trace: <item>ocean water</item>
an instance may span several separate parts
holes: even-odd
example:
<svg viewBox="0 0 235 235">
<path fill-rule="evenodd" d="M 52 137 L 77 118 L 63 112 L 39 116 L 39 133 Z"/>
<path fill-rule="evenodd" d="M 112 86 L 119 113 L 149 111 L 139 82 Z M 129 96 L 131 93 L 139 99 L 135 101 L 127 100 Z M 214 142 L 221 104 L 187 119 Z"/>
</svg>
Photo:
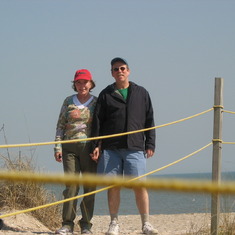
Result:
<svg viewBox="0 0 235 235">
<path fill-rule="evenodd" d="M 187 193 L 183 192 L 163 191 L 159 191 L 149 190 L 150 208 L 150 214 L 170 214 L 193 213 L 210 213 L 211 205 L 211 198 L 210 194 L 204 193 Z M 119 213 L 121 215 L 134 215 L 139 213 L 136 207 L 135 200 L 134 192 L 129 189 L 122 189 L 121 194 L 121 201 Z M 211 180 L 211 173 L 194 173 L 192 174 L 182 174 L 160 175 L 155 175 L 150 177 L 158 178 L 181 179 Z M 107 215 L 109 214 L 107 202 L 107 193 L 108 192 L 104 191 L 96 194 L 95 210 L 94 213 L 96 215 Z M 221 198 L 221 211 L 226 212 L 235 212 L 235 195 L 222 195 Z M 63 186 L 47 186 L 47 188 L 53 191 L 58 199 L 59 200 L 63 199 L 62 196 Z M 222 180 L 231 180 L 235 182 L 235 172 L 227 172 L 222 174 Z M 81 200 L 82 199 L 78 199 L 78 206 Z"/>
</svg>

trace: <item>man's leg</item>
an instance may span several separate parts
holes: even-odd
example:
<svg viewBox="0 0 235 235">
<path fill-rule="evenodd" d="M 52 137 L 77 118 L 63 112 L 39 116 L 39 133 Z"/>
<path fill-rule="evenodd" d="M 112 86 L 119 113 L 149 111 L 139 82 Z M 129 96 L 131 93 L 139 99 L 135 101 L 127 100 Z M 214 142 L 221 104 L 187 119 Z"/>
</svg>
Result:
<svg viewBox="0 0 235 235">
<path fill-rule="evenodd" d="M 136 189 L 134 190 L 136 199 L 136 204 L 140 214 L 142 223 L 142 230 L 144 234 L 159 234 L 157 229 L 154 229 L 152 225 L 149 222 L 149 201 L 148 192 L 146 188 L 139 188 L 141 189 Z"/>
<path fill-rule="evenodd" d="M 134 189 L 135 194 L 136 204 L 140 214 L 142 223 L 142 230 L 144 234 L 158 234 L 158 231 L 155 229 L 153 227 L 148 221 L 149 221 L 149 199 L 148 192 L 146 188 L 137 188 L 139 189 Z M 131 175 L 134 177 L 140 176 L 145 174 L 146 172 L 146 158 L 143 151 L 127 151 L 127 154 L 125 160 L 125 165 L 124 167 L 125 171 L 125 175 Z"/>
<path fill-rule="evenodd" d="M 140 214 L 142 215 L 143 214 L 149 214 L 149 200 L 148 193 L 146 188 L 138 188 L 134 190 L 135 194 L 136 204 Z"/>
<path fill-rule="evenodd" d="M 118 214 L 120 203 L 120 189 L 119 187 L 115 187 L 108 190 L 108 202 L 109 210 L 111 218 L 111 221 L 116 220 L 118 220 Z"/>
<path fill-rule="evenodd" d="M 123 170 L 122 165 L 122 158 L 121 158 L 118 150 L 103 150 L 103 152 L 98 162 L 98 168 L 97 172 L 111 177 L 114 176 L 122 174 Z M 116 187 L 113 188 L 109 189 L 107 194 L 108 198 L 108 203 L 111 220 L 108 231 L 107 230 L 106 235 L 119 235 L 118 214 L 120 202 L 120 188 Z"/>
<path fill-rule="evenodd" d="M 107 230 L 106 235 L 118 235 L 119 233 L 118 215 L 119 208 L 120 202 L 120 189 L 119 187 L 115 187 L 108 190 L 108 203 L 110 215 L 111 220 L 108 231 Z"/>
</svg>

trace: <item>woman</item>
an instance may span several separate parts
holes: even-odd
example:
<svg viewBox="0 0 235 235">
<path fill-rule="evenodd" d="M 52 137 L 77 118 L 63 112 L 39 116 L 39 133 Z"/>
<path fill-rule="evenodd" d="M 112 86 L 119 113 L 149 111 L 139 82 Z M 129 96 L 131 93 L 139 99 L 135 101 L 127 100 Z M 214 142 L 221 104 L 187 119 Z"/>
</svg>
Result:
<svg viewBox="0 0 235 235">
<path fill-rule="evenodd" d="M 73 83 L 73 88 L 77 93 L 66 98 L 62 106 L 57 125 L 56 132 L 56 141 L 78 139 L 84 139 L 90 137 L 92 118 L 97 99 L 98 98 L 90 94 L 91 91 L 95 86 L 91 73 L 86 69 L 83 69 L 76 71 Z M 87 141 L 73 143 L 57 144 L 54 149 L 55 153 L 54 155 L 57 162 L 63 162 L 64 172 L 77 174 L 82 173 L 96 173 L 96 163 L 90 158 L 90 142 Z M 83 198 L 80 206 L 82 217 L 79 221 L 79 225 L 81 229 L 81 234 L 92 234 L 90 230 L 92 225 L 90 222 L 93 216 L 95 194 Z M 62 227 L 56 231 L 56 234 L 72 234 L 74 227 L 74 221 L 76 214 L 77 200 L 75 200 L 63 203 L 62 222 Z M 63 192 L 64 198 L 68 198 L 76 196 L 79 191 L 79 186 L 72 186 L 66 185 L 66 188 Z M 88 187 L 84 186 L 84 194 L 95 190 L 95 187 Z"/>
</svg>

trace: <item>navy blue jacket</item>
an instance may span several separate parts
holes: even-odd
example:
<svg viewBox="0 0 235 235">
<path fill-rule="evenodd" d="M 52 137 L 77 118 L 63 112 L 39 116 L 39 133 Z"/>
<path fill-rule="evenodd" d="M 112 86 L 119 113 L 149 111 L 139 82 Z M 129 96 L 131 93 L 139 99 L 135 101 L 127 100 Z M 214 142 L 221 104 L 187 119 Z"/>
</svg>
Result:
<svg viewBox="0 0 235 235">
<path fill-rule="evenodd" d="M 92 132 L 92 137 L 114 134 L 154 127 L 154 118 L 151 100 L 149 94 L 146 89 L 130 81 L 127 100 L 125 101 L 121 95 L 115 91 L 115 83 L 106 87 L 99 95 L 93 117 Z M 102 149 L 117 149 L 142 150 L 150 149 L 155 150 L 155 129 L 149 131 L 116 137 L 102 139 Z M 97 146 L 97 141 L 93 141 L 93 148 Z"/>
</svg>

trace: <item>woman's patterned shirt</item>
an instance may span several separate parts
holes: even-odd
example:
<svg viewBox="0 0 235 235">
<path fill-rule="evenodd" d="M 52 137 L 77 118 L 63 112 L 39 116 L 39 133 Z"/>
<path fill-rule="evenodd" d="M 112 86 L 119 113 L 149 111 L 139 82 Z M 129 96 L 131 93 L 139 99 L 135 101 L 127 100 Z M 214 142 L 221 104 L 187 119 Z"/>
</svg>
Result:
<svg viewBox="0 0 235 235">
<path fill-rule="evenodd" d="M 97 97 L 93 96 L 85 103 L 83 104 L 80 103 L 76 95 L 72 95 L 72 96 L 67 97 L 64 101 L 62 106 L 57 124 L 56 132 L 56 136 L 55 140 L 58 141 L 63 140 L 80 139 L 84 139 L 90 137 L 92 120 L 93 115 L 97 99 Z M 56 144 L 55 148 L 55 152 L 60 152 L 62 151 L 61 146 L 61 144 Z"/>
</svg>

